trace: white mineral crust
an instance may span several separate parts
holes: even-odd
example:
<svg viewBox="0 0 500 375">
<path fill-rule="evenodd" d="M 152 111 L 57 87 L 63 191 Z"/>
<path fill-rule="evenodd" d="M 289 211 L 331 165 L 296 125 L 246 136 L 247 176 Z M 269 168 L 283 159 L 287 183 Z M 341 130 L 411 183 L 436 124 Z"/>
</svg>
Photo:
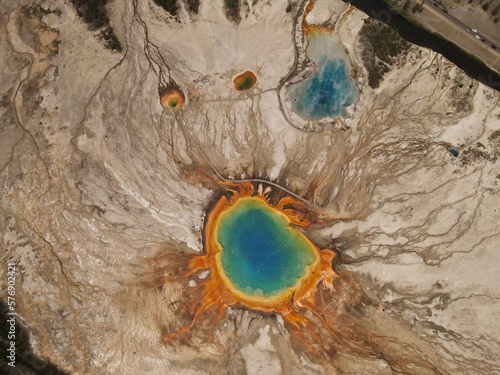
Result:
<svg viewBox="0 0 500 375">
<path fill-rule="evenodd" d="M 225 18 L 222 1 L 201 1 L 198 15 L 189 14 L 183 4 L 176 20 L 150 0 L 109 1 L 108 11 L 123 52 L 110 51 L 78 16 L 71 2 L 27 0 L 14 7 L 9 1 L 0 3 L 0 242 L 2 246 L 2 297 L 6 299 L 6 263 L 17 263 L 17 314 L 29 330 L 34 352 L 72 374 L 329 374 L 341 370 L 351 374 L 392 374 L 386 360 L 339 353 L 337 364 L 318 364 L 293 350 L 287 329 L 276 317 L 232 309 L 216 331 L 217 343 L 195 336 L 193 345 L 163 345 L 162 332 L 178 326 L 175 306 L 182 292 L 179 285 L 169 283 L 160 291 L 140 287 L 140 278 L 155 271 L 153 259 L 163 252 L 202 253 L 203 218 L 218 192 L 210 178 L 237 176 L 270 180 L 309 201 L 328 221 L 307 234 L 342 253 L 337 269 L 358 282 L 365 294 L 384 307 L 384 316 L 440 350 L 436 354 L 454 374 L 497 374 L 500 367 L 500 167 L 500 112 L 498 92 L 481 85 L 435 52 L 414 46 L 391 69 L 377 89 L 369 88 L 358 35 L 366 16 L 357 9 L 347 13 L 344 1 L 321 1 L 306 21 L 335 23 L 335 34 L 355 69 L 360 98 L 347 117 L 318 127 L 290 113 L 283 78 L 296 79 L 305 67 L 294 62 L 304 58 L 305 39 L 300 28 L 302 8 L 286 12 L 288 1 L 248 1 L 239 25 Z M 159 85 L 170 76 L 188 98 L 179 112 L 164 111 L 159 102 Z M 258 85 L 246 92 L 235 92 L 231 78 L 248 68 L 258 75 Z M 461 152 L 457 159 L 447 151 L 452 145 Z M 46 12 L 26 13 L 41 6 Z"/>
</svg>

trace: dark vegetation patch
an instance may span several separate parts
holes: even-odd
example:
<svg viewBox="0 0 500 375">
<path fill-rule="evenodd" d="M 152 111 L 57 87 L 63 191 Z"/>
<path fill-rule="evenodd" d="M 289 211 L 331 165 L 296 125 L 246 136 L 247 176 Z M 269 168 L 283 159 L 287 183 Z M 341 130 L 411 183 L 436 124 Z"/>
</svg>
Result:
<svg viewBox="0 0 500 375">
<path fill-rule="evenodd" d="M 154 3 L 161 7 L 166 11 L 172 15 L 175 18 L 178 14 L 179 10 L 179 6 L 177 0 L 154 0 Z"/>
<path fill-rule="evenodd" d="M 479 142 L 477 142 L 475 146 L 471 147 L 463 152 L 462 155 L 461 160 L 464 165 L 468 165 L 472 164 L 476 162 L 487 161 L 491 163 L 495 163 L 500 155 L 500 152 L 496 151 L 487 151 L 484 145 Z"/>
<path fill-rule="evenodd" d="M 105 41 L 105 45 L 108 49 L 113 50 L 120 52 L 122 51 L 122 49 L 121 45 L 116 36 L 111 26 L 104 28 L 101 32 L 101 38 Z"/>
<path fill-rule="evenodd" d="M 71 0 L 71 2 L 75 7 L 79 16 L 83 19 L 84 22 L 88 24 L 91 30 L 101 30 L 100 36 L 104 43 L 106 48 L 120 52 L 122 51 L 122 47 L 109 23 L 109 17 L 106 8 L 107 0 Z"/>
<path fill-rule="evenodd" d="M 391 66 L 397 62 L 399 56 L 410 49 L 411 44 L 399 36 L 396 30 L 388 26 L 368 17 L 365 21 L 360 33 L 360 41 L 362 45 L 362 54 L 363 62 L 369 74 L 368 78 L 370 87 L 375 88 L 379 87 L 384 75 L 389 71 Z"/>
<path fill-rule="evenodd" d="M 488 138 L 488 139 L 500 152 L 500 130 L 495 130 Z"/>
<path fill-rule="evenodd" d="M 458 70 L 455 75 L 455 76 L 450 82 L 445 83 L 449 87 L 450 93 L 450 104 L 453 109 L 455 113 L 466 113 L 472 110 L 472 90 L 474 87 L 474 83 L 473 79 L 468 76 L 464 73 L 462 71 Z"/>
<path fill-rule="evenodd" d="M 7 358 L 10 346 L 10 341 L 8 337 L 10 326 L 7 320 L 12 318 L 12 315 L 7 315 L 8 311 L 8 306 L 4 300 L 0 300 L 0 347 L 2 354 L 0 357 L 0 373 L 7 375 L 68 375 L 68 373 L 62 371 L 53 364 L 46 361 L 36 356 L 33 352 L 30 345 L 28 331 L 18 323 L 20 318 L 16 317 L 15 332 L 15 368 L 8 365 L 9 359 Z"/>
<path fill-rule="evenodd" d="M 226 15 L 227 18 L 232 21 L 238 24 L 241 20 L 240 9 L 240 1 L 238 0 L 224 0 L 224 8 Z"/>
<path fill-rule="evenodd" d="M 461 159 L 463 165 L 468 165 L 472 164 L 476 162 L 481 162 L 486 161 L 491 163 L 495 163 L 500 157 L 500 130 L 495 130 L 489 135 L 487 139 L 486 146 L 481 142 L 477 142 L 473 145 L 463 152 Z"/>
<path fill-rule="evenodd" d="M 106 5 L 108 0 L 71 0 L 76 9 L 79 16 L 88 24 L 94 29 L 99 29 L 108 25 L 109 25 L 109 18 L 107 14 Z"/>
<path fill-rule="evenodd" d="M 198 0 L 185 0 L 185 3 L 188 10 L 191 13 L 197 14 L 199 10 L 200 1 Z"/>
</svg>

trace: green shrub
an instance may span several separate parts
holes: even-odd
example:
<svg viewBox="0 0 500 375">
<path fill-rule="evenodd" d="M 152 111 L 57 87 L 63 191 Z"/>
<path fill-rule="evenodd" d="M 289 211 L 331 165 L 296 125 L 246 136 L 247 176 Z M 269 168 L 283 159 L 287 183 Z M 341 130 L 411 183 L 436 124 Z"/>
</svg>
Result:
<svg viewBox="0 0 500 375">
<path fill-rule="evenodd" d="M 109 19 L 106 7 L 108 0 L 71 0 L 71 2 L 77 10 L 77 14 L 82 18 L 84 22 L 88 24 L 92 30 L 97 30 L 101 29 L 101 36 L 105 41 L 105 45 L 108 49 L 115 50 L 119 52 L 123 50 L 112 28 L 109 23 Z"/>
<path fill-rule="evenodd" d="M 197 14 L 199 9 L 200 1 L 201 0 L 186 0 L 186 5 L 189 12 Z"/>
<path fill-rule="evenodd" d="M 225 11 L 227 18 L 237 23 L 241 22 L 240 9 L 240 4 L 239 0 L 224 0 Z"/>
<path fill-rule="evenodd" d="M 156 4 L 175 17 L 178 14 L 179 8 L 177 1 L 178 0 L 154 0 L 155 4 Z"/>
<path fill-rule="evenodd" d="M 70 0 L 75 7 L 79 16 L 88 24 L 94 29 L 98 29 L 105 26 L 109 25 L 109 18 L 105 7 L 108 1 L 109 0 Z"/>
<path fill-rule="evenodd" d="M 378 87 L 385 73 L 389 71 L 389 66 L 395 63 L 398 56 L 405 52 L 410 48 L 411 44 L 400 37 L 395 29 L 389 27 L 384 24 L 370 18 L 366 19 L 360 33 L 360 40 L 363 50 L 363 62 L 368 72 L 368 79 L 370 87 L 374 88 Z"/>
</svg>

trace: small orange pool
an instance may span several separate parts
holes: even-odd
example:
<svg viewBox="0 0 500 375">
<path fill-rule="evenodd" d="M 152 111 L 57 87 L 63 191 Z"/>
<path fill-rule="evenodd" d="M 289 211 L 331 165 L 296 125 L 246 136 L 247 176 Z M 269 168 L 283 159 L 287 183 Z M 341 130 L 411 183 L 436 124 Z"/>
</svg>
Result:
<svg viewBox="0 0 500 375">
<path fill-rule="evenodd" d="M 245 91 L 249 90 L 254 87 L 257 82 L 257 76 L 252 71 L 248 70 L 244 72 L 239 74 L 233 78 L 233 81 L 235 90 L 240 91 Z"/>
<path fill-rule="evenodd" d="M 174 88 L 165 92 L 163 95 L 161 95 L 160 101 L 163 108 L 166 109 L 178 110 L 178 109 L 182 108 L 185 102 L 185 97 L 183 93 L 178 89 Z"/>
</svg>

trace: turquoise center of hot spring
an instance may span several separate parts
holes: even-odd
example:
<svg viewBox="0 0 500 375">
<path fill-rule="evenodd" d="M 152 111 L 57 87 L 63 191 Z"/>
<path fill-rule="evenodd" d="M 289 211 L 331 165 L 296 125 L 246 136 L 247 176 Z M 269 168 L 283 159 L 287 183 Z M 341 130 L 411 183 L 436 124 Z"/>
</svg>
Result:
<svg viewBox="0 0 500 375">
<path fill-rule="evenodd" d="M 222 248 L 221 257 L 221 262 L 224 272 L 236 289 L 249 295 L 269 297 L 279 295 L 289 288 L 296 286 L 301 278 L 307 274 L 308 268 L 317 258 L 316 249 L 303 233 L 289 226 L 289 221 L 284 214 L 270 207 L 259 198 L 242 198 L 220 216 L 217 232 L 217 239 Z"/>
</svg>

